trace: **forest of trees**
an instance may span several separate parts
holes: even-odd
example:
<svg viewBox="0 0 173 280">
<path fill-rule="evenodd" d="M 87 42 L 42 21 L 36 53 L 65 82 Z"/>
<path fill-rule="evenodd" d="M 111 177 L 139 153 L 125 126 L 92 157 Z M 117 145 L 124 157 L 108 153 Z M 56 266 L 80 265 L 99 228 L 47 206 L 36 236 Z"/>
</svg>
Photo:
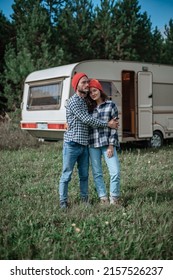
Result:
<svg viewBox="0 0 173 280">
<path fill-rule="evenodd" d="M 167 64 L 173 64 L 173 18 L 165 26 L 164 34 L 161 33 L 157 27 L 153 28 L 151 20 L 146 11 L 142 13 L 138 0 L 101 0 L 99 6 L 94 5 L 94 0 L 14 0 L 13 11 L 10 21 L 5 17 L 2 11 L 0 11 L 0 107 L 6 106 L 6 110 L 14 110 L 19 107 L 22 99 L 24 80 L 29 73 L 35 70 L 67 64 L 89 59 L 107 59 L 139 61 Z"/>
</svg>

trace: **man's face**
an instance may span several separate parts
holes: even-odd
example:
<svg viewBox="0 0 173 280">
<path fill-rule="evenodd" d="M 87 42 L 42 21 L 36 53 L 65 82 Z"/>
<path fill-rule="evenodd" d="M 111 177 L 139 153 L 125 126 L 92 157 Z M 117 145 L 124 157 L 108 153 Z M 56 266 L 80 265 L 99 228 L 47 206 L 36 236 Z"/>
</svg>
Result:
<svg viewBox="0 0 173 280">
<path fill-rule="evenodd" d="M 79 80 L 78 86 L 77 84 L 77 89 L 78 91 L 82 91 L 86 92 L 89 91 L 89 79 L 85 76 L 83 77 Z"/>
</svg>

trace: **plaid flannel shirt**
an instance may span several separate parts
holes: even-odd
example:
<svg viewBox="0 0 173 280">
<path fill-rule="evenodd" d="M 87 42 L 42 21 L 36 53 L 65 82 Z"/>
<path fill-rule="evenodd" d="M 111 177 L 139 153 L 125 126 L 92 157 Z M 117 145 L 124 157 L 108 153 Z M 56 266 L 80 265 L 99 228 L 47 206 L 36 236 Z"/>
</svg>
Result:
<svg viewBox="0 0 173 280">
<path fill-rule="evenodd" d="M 91 116 L 88 112 L 88 108 L 84 99 L 76 94 L 74 94 L 68 101 L 66 107 L 66 117 L 68 125 L 68 129 L 67 130 L 64 134 L 64 141 L 67 142 L 73 141 L 82 145 L 88 145 L 89 135 L 89 126 L 94 127 L 99 127 L 106 128 L 107 126 L 107 121 L 96 119 Z"/>
<path fill-rule="evenodd" d="M 90 128 L 89 133 L 89 146 L 92 147 L 100 147 L 104 146 L 113 145 L 118 147 L 119 145 L 117 130 L 116 129 L 112 129 L 108 127 L 104 127 L 106 128 Z M 96 107 L 92 113 L 92 116 L 101 120 L 108 122 L 113 118 L 117 117 L 118 115 L 118 110 L 115 104 L 111 101 L 108 100 Z"/>
</svg>

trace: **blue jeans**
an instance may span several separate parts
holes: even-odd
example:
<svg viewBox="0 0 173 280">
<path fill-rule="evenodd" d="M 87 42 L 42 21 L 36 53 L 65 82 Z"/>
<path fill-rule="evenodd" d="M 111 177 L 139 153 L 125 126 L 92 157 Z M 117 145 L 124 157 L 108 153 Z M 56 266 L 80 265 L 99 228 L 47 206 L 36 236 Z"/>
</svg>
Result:
<svg viewBox="0 0 173 280">
<path fill-rule="evenodd" d="M 74 142 L 64 142 L 63 151 L 63 169 L 59 185 L 59 191 L 60 201 L 61 203 L 66 202 L 67 202 L 68 198 L 68 185 L 71 179 L 71 177 L 75 164 L 77 163 L 80 185 L 80 194 L 81 198 L 85 201 L 87 201 L 88 197 L 88 178 L 89 162 L 89 158 L 88 147 L 79 144 Z"/>
<path fill-rule="evenodd" d="M 102 167 L 102 154 L 104 158 L 107 165 L 110 177 L 110 196 L 115 197 L 119 197 L 120 195 L 120 167 L 119 160 L 117 154 L 116 148 L 114 146 L 114 154 L 110 159 L 107 155 L 106 150 L 107 152 L 107 146 L 106 146 L 98 148 L 94 148 L 90 147 L 89 150 L 90 157 L 92 170 L 94 181 L 99 198 L 104 197 L 102 196 L 107 196 L 107 192 L 106 187 L 104 181 Z"/>
</svg>

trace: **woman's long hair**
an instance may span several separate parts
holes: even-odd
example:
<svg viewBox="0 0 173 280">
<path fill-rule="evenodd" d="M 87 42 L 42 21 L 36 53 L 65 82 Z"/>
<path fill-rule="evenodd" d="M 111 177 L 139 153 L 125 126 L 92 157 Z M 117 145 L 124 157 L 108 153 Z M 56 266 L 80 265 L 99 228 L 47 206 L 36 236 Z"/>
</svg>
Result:
<svg viewBox="0 0 173 280">
<path fill-rule="evenodd" d="M 86 101 L 86 105 L 87 103 L 89 113 L 92 113 L 93 111 L 97 106 L 97 104 L 95 100 L 94 100 L 90 97 L 90 93 L 88 93 L 85 99 Z M 104 102 L 109 99 L 107 95 L 107 94 L 100 90 L 100 96 L 103 102 Z"/>
</svg>

